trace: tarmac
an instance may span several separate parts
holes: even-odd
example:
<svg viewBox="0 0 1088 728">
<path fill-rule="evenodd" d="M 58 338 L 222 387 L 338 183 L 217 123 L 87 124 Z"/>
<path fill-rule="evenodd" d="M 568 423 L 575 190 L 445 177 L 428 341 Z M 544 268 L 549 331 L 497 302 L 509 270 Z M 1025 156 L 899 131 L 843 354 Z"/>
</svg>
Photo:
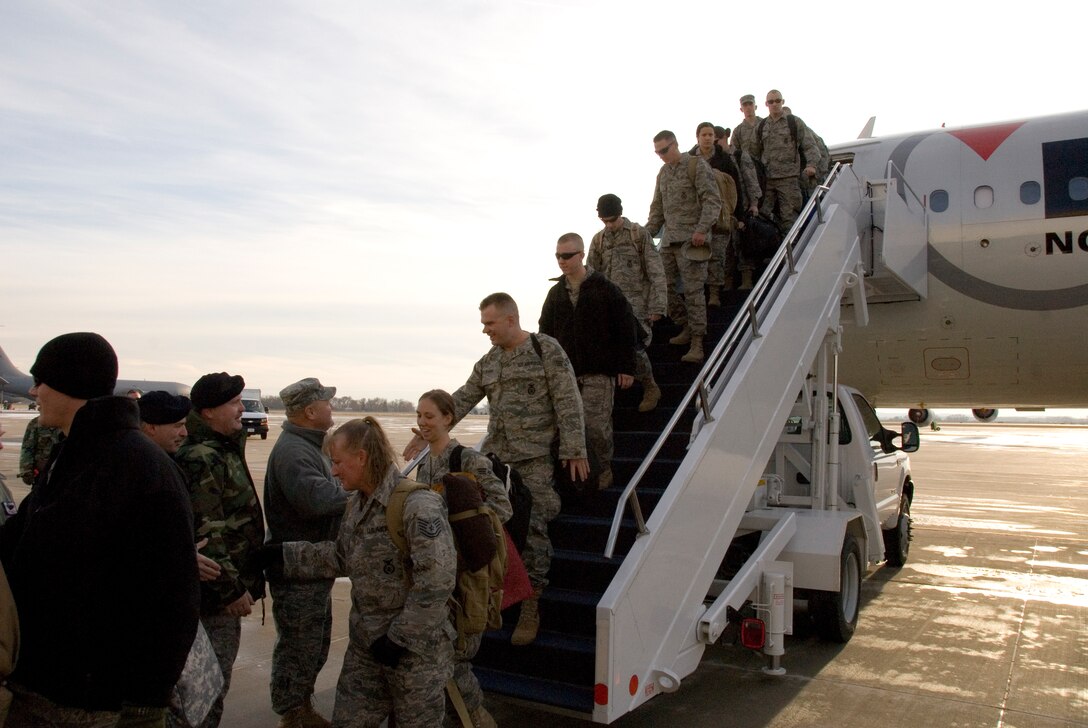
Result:
<svg viewBox="0 0 1088 728">
<path fill-rule="evenodd" d="M 911 457 L 916 491 L 913 505 L 914 537 L 906 567 L 872 569 L 863 584 L 860 623 L 851 641 L 843 646 L 819 641 L 800 610 L 783 659 L 784 677 L 765 676 L 761 657 L 736 645 L 709 646 L 698 670 L 684 680 L 676 693 L 660 696 L 612 724 L 626 728 L 660 726 L 680 727 L 801 728 L 821 726 L 1052 728 L 1088 725 L 1088 492 L 1084 473 L 1088 463 L 1088 428 L 1072 426 L 978 424 L 946 424 L 939 432 L 924 430 L 921 449 Z M 275 726 L 278 719 L 269 706 L 268 683 L 275 632 L 269 606 L 243 621 L 242 643 L 222 725 L 231 728 Z M 319 678 L 315 700 L 318 710 L 329 716 L 346 641 L 349 587 L 342 579 L 334 589 L 335 622 L 331 655 Z M 588 722 L 489 696 L 489 707 L 500 726 L 581 727 Z M 29 415 L 5 412 L 0 468 L 18 500 L 27 490 L 14 476 L 19 440 Z M 274 416 L 269 440 L 251 439 L 246 450 L 256 483 L 261 485 L 266 457 L 280 428 Z M 406 415 L 378 415 L 396 441 L 403 442 L 414 422 Z M 465 444 L 476 442 L 487 420 L 479 417 L 455 432 Z"/>
</svg>

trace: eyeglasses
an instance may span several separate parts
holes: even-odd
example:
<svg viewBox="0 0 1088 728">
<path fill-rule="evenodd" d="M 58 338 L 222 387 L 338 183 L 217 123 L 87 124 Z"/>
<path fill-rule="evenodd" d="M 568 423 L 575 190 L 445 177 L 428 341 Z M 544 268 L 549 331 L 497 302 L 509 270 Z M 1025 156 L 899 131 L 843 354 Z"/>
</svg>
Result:
<svg viewBox="0 0 1088 728">
<path fill-rule="evenodd" d="M 619 218 L 618 214 L 617 216 L 605 217 L 598 217 L 602 222 L 608 224 L 616 222 Z"/>
<path fill-rule="evenodd" d="M 574 257 L 581 254 L 582 251 L 574 251 L 576 252 L 559 253 L 555 253 L 556 260 L 569 260 Z"/>
<path fill-rule="evenodd" d="M 768 99 L 766 103 L 769 104 L 778 104 L 783 103 L 783 99 Z"/>
<path fill-rule="evenodd" d="M 663 148 L 659 149 L 655 149 L 655 153 L 660 156 L 667 154 L 673 143 L 668 143 Z"/>
</svg>

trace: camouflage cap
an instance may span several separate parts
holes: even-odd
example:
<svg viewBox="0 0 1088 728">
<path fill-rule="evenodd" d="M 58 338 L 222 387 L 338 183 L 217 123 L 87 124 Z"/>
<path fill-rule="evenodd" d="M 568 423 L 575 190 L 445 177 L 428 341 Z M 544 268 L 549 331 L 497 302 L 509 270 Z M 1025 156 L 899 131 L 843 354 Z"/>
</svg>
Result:
<svg viewBox="0 0 1088 728">
<path fill-rule="evenodd" d="M 755 103 L 755 96 L 751 94 L 747 94 L 740 97 L 740 104 L 743 105 L 747 103 Z"/>
<path fill-rule="evenodd" d="M 290 409 L 303 407 L 313 402 L 329 400 L 335 396 L 337 387 L 324 387 L 317 378 L 305 378 L 299 381 L 289 385 L 280 391 L 280 396 L 286 409 Z"/>
</svg>

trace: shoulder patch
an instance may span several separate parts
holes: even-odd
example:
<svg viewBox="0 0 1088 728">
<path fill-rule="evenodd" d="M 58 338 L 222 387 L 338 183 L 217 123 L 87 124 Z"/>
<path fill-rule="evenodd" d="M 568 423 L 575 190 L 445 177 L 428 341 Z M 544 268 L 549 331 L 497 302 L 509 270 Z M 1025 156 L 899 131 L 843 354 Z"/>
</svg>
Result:
<svg viewBox="0 0 1088 728">
<path fill-rule="evenodd" d="M 427 539 L 436 539 L 442 532 L 442 520 L 439 516 L 425 519 L 421 518 L 416 521 L 418 535 Z"/>
</svg>

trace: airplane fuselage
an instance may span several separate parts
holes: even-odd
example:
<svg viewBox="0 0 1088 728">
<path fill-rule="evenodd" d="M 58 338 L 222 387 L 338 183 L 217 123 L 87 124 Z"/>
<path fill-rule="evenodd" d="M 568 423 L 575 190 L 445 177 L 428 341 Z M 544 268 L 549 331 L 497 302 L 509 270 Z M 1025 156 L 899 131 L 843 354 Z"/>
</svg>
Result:
<svg viewBox="0 0 1088 728">
<path fill-rule="evenodd" d="M 856 328 L 845 315 L 844 349 L 839 362 L 841 379 L 859 388 L 880 406 L 1013 407 L 1088 407 L 1088 111 L 1065 115 L 961 129 L 945 129 L 885 139 L 860 140 L 833 148 L 833 156 L 852 154 L 855 173 L 864 179 L 885 180 L 889 167 L 928 207 L 927 293 L 916 300 L 869 304 L 870 325 Z"/>
</svg>

